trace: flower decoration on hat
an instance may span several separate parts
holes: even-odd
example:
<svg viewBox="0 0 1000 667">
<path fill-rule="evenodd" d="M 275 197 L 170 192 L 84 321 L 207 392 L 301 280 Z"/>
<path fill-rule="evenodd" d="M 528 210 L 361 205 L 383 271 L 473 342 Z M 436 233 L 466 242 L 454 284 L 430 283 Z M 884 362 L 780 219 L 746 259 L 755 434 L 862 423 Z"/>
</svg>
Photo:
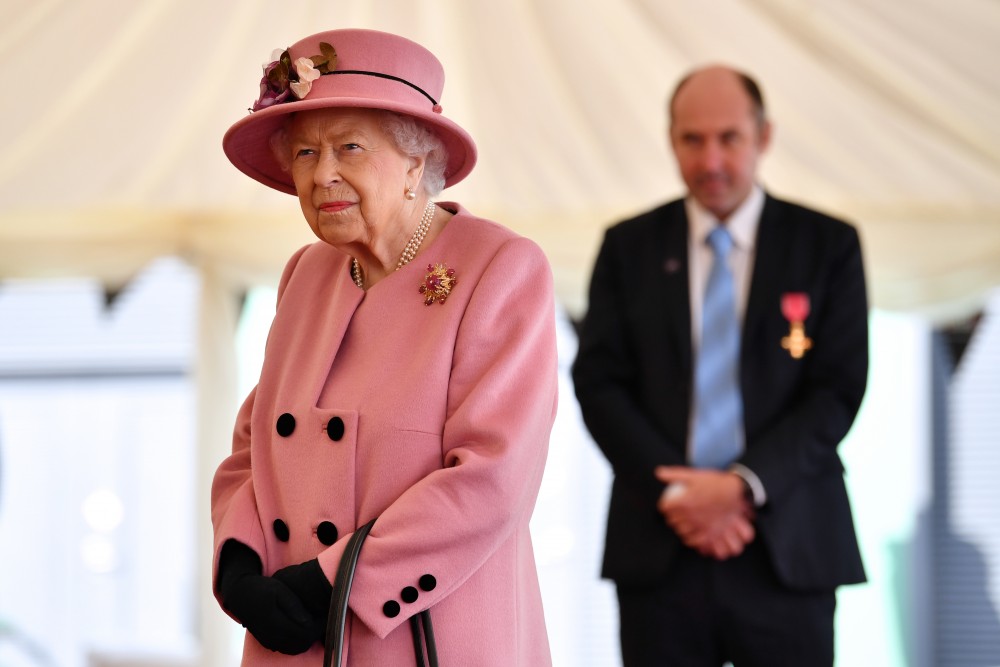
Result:
<svg viewBox="0 0 1000 667">
<path fill-rule="evenodd" d="M 429 306 L 436 302 L 444 304 L 457 282 L 456 271 L 443 264 L 427 264 L 427 272 L 422 283 L 419 288 L 419 292 L 424 295 L 424 304 Z"/>
<path fill-rule="evenodd" d="M 260 83 L 260 94 L 250 111 L 257 111 L 281 103 L 304 98 L 310 92 L 313 82 L 321 75 L 335 72 L 337 61 L 337 55 L 333 46 L 325 42 L 320 42 L 321 54 L 312 56 L 308 58 L 300 57 L 293 62 L 287 49 L 280 51 L 276 50 L 272 55 L 272 61 L 264 66 L 264 74 Z"/>
</svg>

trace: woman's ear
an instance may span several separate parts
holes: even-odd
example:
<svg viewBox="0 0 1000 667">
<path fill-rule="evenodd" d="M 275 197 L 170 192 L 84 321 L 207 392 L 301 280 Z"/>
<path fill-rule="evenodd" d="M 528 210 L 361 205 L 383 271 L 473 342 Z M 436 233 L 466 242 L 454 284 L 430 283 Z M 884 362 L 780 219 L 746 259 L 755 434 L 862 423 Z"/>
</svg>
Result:
<svg viewBox="0 0 1000 667">
<path fill-rule="evenodd" d="M 421 155 L 419 156 L 409 156 L 409 168 L 407 172 L 407 182 L 412 184 L 413 189 L 417 189 L 421 182 L 422 176 L 426 161 L 426 156 Z"/>
</svg>

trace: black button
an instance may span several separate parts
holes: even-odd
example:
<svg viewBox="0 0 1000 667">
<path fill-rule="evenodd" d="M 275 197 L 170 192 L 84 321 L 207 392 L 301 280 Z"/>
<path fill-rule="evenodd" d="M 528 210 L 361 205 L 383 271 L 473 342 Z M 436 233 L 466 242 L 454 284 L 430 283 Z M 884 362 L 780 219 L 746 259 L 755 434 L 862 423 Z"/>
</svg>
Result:
<svg viewBox="0 0 1000 667">
<path fill-rule="evenodd" d="M 285 522 L 280 519 L 276 519 L 273 523 L 273 528 L 275 535 L 280 542 L 288 542 L 290 535 L 289 529 Z"/>
<path fill-rule="evenodd" d="M 411 586 L 406 586 L 401 592 L 401 597 L 404 602 L 409 603 L 413 603 L 418 599 L 419 595 L 417 589 Z"/>
<path fill-rule="evenodd" d="M 277 419 L 276 428 L 278 434 L 283 437 L 287 437 L 291 435 L 295 428 L 295 418 L 289 413 L 284 413 Z"/>
<path fill-rule="evenodd" d="M 327 546 L 333 545 L 337 541 L 338 531 L 336 527 L 332 522 L 324 521 L 317 528 L 317 537 L 321 543 Z"/>
<path fill-rule="evenodd" d="M 400 606 L 395 600 L 391 600 L 386 602 L 383 606 L 383 612 L 386 616 L 390 618 L 394 618 L 399 615 L 400 611 Z"/>
<path fill-rule="evenodd" d="M 436 578 L 430 574 L 426 574 L 421 576 L 418 583 L 420 587 L 423 591 L 432 591 L 436 586 Z"/>
<path fill-rule="evenodd" d="M 345 426 L 343 421 L 340 417 L 335 417 L 330 419 L 327 425 L 326 430 L 329 438 L 334 441 L 338 441 L 341 440 L 345 432 Z"/>
</svg>

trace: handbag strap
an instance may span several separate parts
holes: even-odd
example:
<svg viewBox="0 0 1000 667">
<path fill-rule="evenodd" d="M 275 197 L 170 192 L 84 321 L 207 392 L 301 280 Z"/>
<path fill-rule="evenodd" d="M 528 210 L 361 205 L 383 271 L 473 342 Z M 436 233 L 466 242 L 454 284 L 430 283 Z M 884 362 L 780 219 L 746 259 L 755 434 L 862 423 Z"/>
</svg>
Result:
<svg viewBox="0 0 1000 667">
<path fill-rule="evenodd" d="M 356 530 L 347 543 L 334 579 L 324 649 L 324 667 L 342 667 L 344 637 L 349 596 L 362 545 L 375 523 L 373 519 Z M 418 667 L 424 667 L 424 649 L 425 645 L 429 667 L 438 667 L 436 647 L 429 610 L 425 610 L 410 619 L 416 657 Z"/>
<path fill-rule="evenodd" d="M 418 667 L 439 667 L 437 658 L 436 645 L 429 610 L 425 610 L 410 618 L 411 631 L 413 636 L 414 648 Z M 424 661 L 424 651 L 426 647 L 427 664 Z"/>
<path fill-rule="evenodd" d="M 331 597 L 324 652 L 324 667 L 341 667 L 343 653 L 344 635 L 349 595 L 362 544 L 375 523 L 373 519 L 356 530 L 347 543 L 336 573 L 333 585 L 333 593 Z"/>
</svg>

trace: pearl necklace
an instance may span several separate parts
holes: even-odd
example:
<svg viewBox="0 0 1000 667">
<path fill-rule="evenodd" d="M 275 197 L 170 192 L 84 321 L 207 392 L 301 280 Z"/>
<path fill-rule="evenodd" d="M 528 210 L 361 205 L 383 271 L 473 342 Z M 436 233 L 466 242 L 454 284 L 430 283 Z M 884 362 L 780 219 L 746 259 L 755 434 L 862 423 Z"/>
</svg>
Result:
<svg viewBox="0 0 1000 667">
<path fill-rule="evenodd" d="M 420 222 L 405 247 L 397 263 L 395 270 L 397 271 L 410 262 L 416 255 L 431 225 L 435 211 L 435 206 L 433 201 L 428 200 Z M 358 260 L 352 257 L 351 272 L 352 279 L 359 289 L 364 289 L 364 282 Z"/>
</svg>

